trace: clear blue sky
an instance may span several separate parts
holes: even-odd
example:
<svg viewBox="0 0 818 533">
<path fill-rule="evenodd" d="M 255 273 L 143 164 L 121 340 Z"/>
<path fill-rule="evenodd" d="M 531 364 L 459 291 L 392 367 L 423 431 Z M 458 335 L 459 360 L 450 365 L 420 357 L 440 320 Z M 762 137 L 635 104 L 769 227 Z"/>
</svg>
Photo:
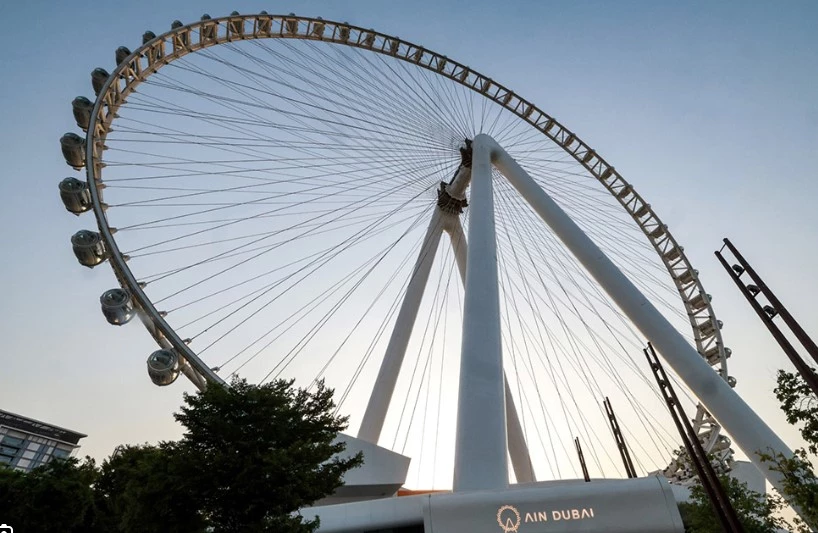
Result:
<svg viewBox="0 0 818 533">
<path fill-rule="evenodd" d="M 739 383 L 737 391 L 794 446 L 797 434 L 786 425 L 771 394 L 776 369 L 790 366 L 713 257 L 724 235 L 732 238 L 811 334 L 818 336 L 817 294 L 818 182 L 818 4 L 808 1 L 783 3 L 741 2 L 452 2 L 217 2 L 209 0 L 172 4 L 156 1 L 128 3 L 31 1 L 6 5 L 0 98 L 4 105 L 0 141 L 7 206 L 2 211 L 3 281 L 0 407 L 88 433 L 82 451 L 102 459 L 118 444 L 176 438 L 180 431 L 171 418 L 187 382 L 159 390 L 147 379 L 144 360 L 154 345 L 139 327 L 109 328 L 99 313 L 98 294 L 113 286 L 113 275 L 106 266 L 90 271 L 77 265 L 68 243 L 72 232 L 93 225 L 90 217 L 75 218 L 64 211 L 57 193 L 57 181 L 70 174 L 60 154 L 58 140 L 65 131 L 77 131 L 69 104 L 76 95 L 92 95 L 89 74 L 97 65 L 112 69 L 114 49 L 121 45 L 137 47 L 145 30 L 164 31 L 175 18 L 189 23 L 205 12 L 217 17 L 233 11 L 301 14 L 345 21 L 400 36 L 461 61 L 513 88 L 575 131 L 631 181 L 668 224 L 701 273 L 733 353 L 730 368 Z"/>
</svg>

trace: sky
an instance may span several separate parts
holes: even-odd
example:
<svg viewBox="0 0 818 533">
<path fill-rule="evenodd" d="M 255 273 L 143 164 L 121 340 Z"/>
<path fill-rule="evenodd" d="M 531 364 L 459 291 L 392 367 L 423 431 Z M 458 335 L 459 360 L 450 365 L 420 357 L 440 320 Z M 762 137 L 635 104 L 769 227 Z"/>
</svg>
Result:
<svg viewBox="0 0 818 533">
<path fill-rule="evenodd" d="M 726 236 L 736 244 L 810 334 L 818 337 L 818 313 L 815 309 L 818 227 L 818 175 L 818 67 L 818 4 L 806 1 L 781 5 L 757 2 L 521 2 L 233 2 L 229 7 L 220 2 L 58 3 L 34 1 L 10 4 L 5 11 L 11 23 L 0 36 L 3 49 L 0 99 L 5 103 L 0 144 L 8 202 L 2 212 L 3 290 L 0 408 L 87 433 L 80 452 L 102 459 L 118 444 L 177 438 L 181 432 L 170 416 L 191 386 L 182 380 L 170 387 L 156 388 L 145 375 L 145 358 L 154 345 L 139 327 L 110 328 L 99 313 L 98 295 L 113 286 L 113 275 L 107 267 L 90 270 L 78 266 L 69 245 L 70 235 L 94 222 L 65 213 L 57 192 L 57 182 L 69 174 L 59 150 L 58 137 L 76 129 L 69 102 L 77 95 L 92 95 L 89 72 L 98 65 L 112 69 L 114 50 L 122 44 L 136 49 L 147 28 L 159 34 L 175 19 L 192 22 L 205 12 L 215 17 L 230 11 L 288 13 L 346 21 L 416 42 L 466 64 L 516 90 L 577 133 L 617 168 L 650 203 L 682 244 L 710 294 L 728 346 L 734 351 L 729 365 L 740 395 L 792 446 L 800 445 L 796 430 L 787 426 L 772 393 L 777 369 L 792 367 L 712 255 Z"/>
</svg>

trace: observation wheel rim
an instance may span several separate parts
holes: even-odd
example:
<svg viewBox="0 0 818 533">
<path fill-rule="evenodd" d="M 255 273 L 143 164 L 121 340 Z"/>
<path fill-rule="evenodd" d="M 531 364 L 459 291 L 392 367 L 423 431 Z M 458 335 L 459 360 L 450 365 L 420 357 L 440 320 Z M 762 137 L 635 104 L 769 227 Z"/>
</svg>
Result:
<svg viewBox="0 0 818 533">
<path fill-rule="evenodd" d="M 130 292 L 140 319 L 162 349 L 176 349 L 181 359 L 183 374 L 201 389 L 209 382 L 224 384 L 224 379 L 206 364 L 175 331 L 156 308 L 126 263 L 128 259 L 119 249 L 114 234 L 116 230 L 109 225 L 102 196 L 102 150 L 118 109 L 139 84 L 165 65 L 188 54 L 216 45 L 245 40 L 276 38 L 311 40 L 365 49 L 410 63 L 452 80 L 501 106 L 539 131 L 560 147 L 602 184 L 628 213 L 651 244 L 673 280 L 687 312 L 697 350 L 712 367 L 719 366 L 720 377 L 728 382 L 727 357 L 719 325 L 709 297 L 684 251 L 654 210 L 619 172 L 573 132 L 535 105 L 501 84 L 461 63 L 406 40 L 350 24 L 313 17 L 262 14 L 234 15 L 202 20 L 176 27 L 144 43 L 118 64 L 105 81 L 94 103 L 86 135 L 85 156 L 87 178 L 93 210 L 109 261 L 120 285 Z M 708 423 L 711 436 L 704 444 L 706 450 L 711 450 L 719 438 L 720 426 L 699 402 L 694 422 L 697 433 Z M 715 360 L 705 356 L 716 348 Z M 709 322 L 708 334 L 701 331 Z"/>
</svg>

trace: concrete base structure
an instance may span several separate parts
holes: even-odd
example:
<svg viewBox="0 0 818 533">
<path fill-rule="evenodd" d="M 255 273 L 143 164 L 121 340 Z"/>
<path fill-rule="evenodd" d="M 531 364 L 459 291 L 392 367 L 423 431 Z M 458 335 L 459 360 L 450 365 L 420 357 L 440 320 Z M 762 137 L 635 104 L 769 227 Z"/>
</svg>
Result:
<svg viewBox="0 0 818 533">
<path fill-rule="evenodd" d="M 393 497 L 404 484 L 408 470 L 410 458 L 371 443 L 365 440 L 340 433 L 338 440 L 346 442 L 346 449 L 341 457 L 349 457 L 359 452 L 363 452 L 364 464 L 346 473 L 344 477 L 344 486 L 340 487 L 333 495 L 317 502 L 315 506 L 333 505 L 351 502 L 361 502 Z"/>
<path fill-rule="evenodd" d="M 503 489 L 461 492 L 437 491 L 418 491 L 406 496 L 397 496 L 403 486 L 410 462 L 409 458 L 361 439 L 340 434 L 347 447 L 344 455 L 364 453 L 364 465 L 346 473 L 344 486 L 331 496 L 302 511 L 305 518 L 321 517 L 321 533 L 359 533 L 384 530 L 405 533 L 447 533 L 467 530 L 474 533 L 529 533 L 570 531 L 593 532 L 668 532 L 681 533 L 683 529 L 677 503 L 689 500 L 690 492 L 687 487 L 671 484 L 660 475 L 634 479 L 569 480 L 547 481 L 512 485 Z M 766 481 L 763 475 L 750 461 L 738 461 L 733 464 L 732 476 L 747 484 L 751 490 L 765 494 Z"/>
<path fill-rule="evenodd" d="M 575 532 L 682 533 L 684 529 L 673 492 L 664 477 L 648 477 L 622 480 L 600 480 L 587 483 L 582 480 L 542 482 L 513 486 L 503 489 L 454 493 L 435 493 L 312 507 L 301 512 L 308 520 L 319 516 L 321 523 L 319 531 L 323 533 L 360 533 L 379 530 L 434 533 L 518 533 Z"/>
</svg>

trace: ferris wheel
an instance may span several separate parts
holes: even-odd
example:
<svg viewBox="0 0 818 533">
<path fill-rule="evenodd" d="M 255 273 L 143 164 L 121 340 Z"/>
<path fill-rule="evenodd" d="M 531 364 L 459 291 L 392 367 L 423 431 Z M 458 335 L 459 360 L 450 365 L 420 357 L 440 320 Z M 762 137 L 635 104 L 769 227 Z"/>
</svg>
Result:
<svg viewBox="0 0 818 533">
<path fill-rule="evenodd" d="M 658 466 L 669 478 L 683 483 L 693 475 L 683 463 L 665 466 L 677 442 L 660 421 L 661 404 L 642 366 L 641 347 L 650 338 L 690 388 L 716 390 L 707 406 L 688 396 L 695 407 L 694 426 L 705 448 L 728 470 L 733 452 L 714 415 L 722 400 L 736 413 L 727 366 L 729 355 L 709 297 L 682 247 L 646 200 L 597 152 L 550 115 L 510 89 L 464 65 L 411 42 L 350 24 L 292 15 L 235 14 L 173 25 L 162 35 L 146 32 L 138 49 L 117 48 L 112 72 L 98 67 L 91 75 L 95 99 L 75 98 L 72 111 L 85 137 L 69 132 L 60 141 L 67 163 L 87 178 L 66 177 L 58 186 L 66 209 L 77 215 L 92 211 L 98 228 L 77 232 L 70 240 L 79 263 L 90 268 L 108 261 L 119 285 L 100 296 L 102 311 L 109 324 L 122 325 L 137 316 L 160 347 L 146 361 L 152 382 L 169 386 L 181 373 L 200 389 L 238 375 L 260 382 L 288 375 L 308 385 L 322 378 L 336 388 L 339 410 L 358 408 L 359 437 L 404 452 L 419 441 L 420 453 L 436 453 L 457 411 L 458 429 L 451 442 L 474 437 L 465 426 L 501 418 L 517 481 L 563 476 L 565 431 L 602 450 L 593 458 L 599 471 L 611 470 L 600 434 L 601 398 L 611 395 L 626 409 L 624 425 L 645 473 Z M 656 313 L 642 320 L 626 309 L 610 272 L 618 272 Z M 689 372 L 672 363 L 670 351 L 698 352 Z M 651 337 L 667 325 L 680 337 L 672 342 Z M 602 256 L 605 273 L 591 266 Z"/>
</svg>

